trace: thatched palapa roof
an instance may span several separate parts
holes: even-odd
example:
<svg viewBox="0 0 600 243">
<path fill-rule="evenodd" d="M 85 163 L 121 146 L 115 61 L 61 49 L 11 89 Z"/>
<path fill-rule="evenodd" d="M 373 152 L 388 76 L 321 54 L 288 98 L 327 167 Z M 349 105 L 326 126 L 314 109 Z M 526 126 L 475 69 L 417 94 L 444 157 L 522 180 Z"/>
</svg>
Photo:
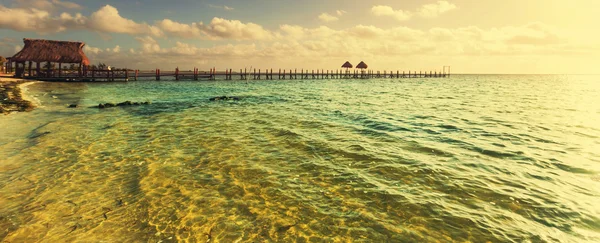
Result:
<svg viewBox="0 0 600 243">
<path fill-rule="evenodd" d="M 356 68 L 363 69 L 367 69 L 368 67 L 368 65 L 362 61 L 356 66 Z"/>
<path fill-rule="evenodd" d="M 353 68 L 353 65 L 348 61 L 346 61 L 342 66 L 342 68 Z"/>
<path fill-rule="evenodd" d="M 84 53 L 82 49 L 86 44 L 82 42 L 58 41 L 50 40 L 32 39 L 24 38 L 24 48 L 19 52 L 13 56 L 11 60 L 14 62 L 23 62 L 27 61 L 40 62 L 74 63 L 81 63 L 84 65 L 89 65 L 89 60 Z"/>
</svg>

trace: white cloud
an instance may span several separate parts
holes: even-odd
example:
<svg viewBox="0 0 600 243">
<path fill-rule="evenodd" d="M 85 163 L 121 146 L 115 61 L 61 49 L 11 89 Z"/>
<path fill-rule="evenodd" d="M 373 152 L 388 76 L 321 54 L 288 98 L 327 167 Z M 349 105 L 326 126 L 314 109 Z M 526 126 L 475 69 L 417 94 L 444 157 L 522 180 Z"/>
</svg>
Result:
<svg viewBox="0 0 600 243">
<path fill-rule="evenodd" d="M 376 5 L 371 8 L 371 13 L 376 16 L 385 16 L 392 17 L 399 21 L 405 21 L 411 19 L 413 15 L 417 14 L 415 15 L 425 18 L 432 18 L 437 17 L 442 14 L 457 8 L 457 6 L 449 2 L 445 1 L 438 1 L 437 3 L 431 4 L 426 4 L 422 6 L 414 13 L 410 11 L 398 9 L 399 10 L 394 10 L 392 7 L 384 5 Z"/>
<path fill-rule="evenodd" d="M 319 20 L 323 22 L 329 22 L 338 21 L 340 17 L 347 13 L 345 10 L 336 10 L 333 14 L 325 13 L 321 13 L 318 17 Z"/>
<path fill-rule="evenodd" d="M 319 20 L 320 20 L 324 22 L 331 22 L 339 20 L 339 18 L 331 15 L 327 13 L 323 13 L 318 16 Z"/>
<path fill-rule="evenodd" d="M 65 1 L 56 0 L 52 0 L 52 3 L 58 6 L 69 9 L 82 9 L 82 6 L 76 3 Z"/>
<path fill-rule="evenodd" d="M 85 45 L 83 49 L 85 53 L 89 55 L 90 53 L 97 54 L 101 51 L 101 49 L 89 46 L 90 45 Z"/>
<path fill-rule="evenodd" d="M 198 38 L 212 40 L 230 39 L 235 40 L 267 40 L 273 38 L 273 33 L 264 29 L 262 26 L 252 23 L 243 23 L 238 20 L 230 20 L 214 17 L 209 24 L 199 23 L 184 24 L 167 19 L 157 22 L 157 25 L 161 31 L 173 36 L 185 38 Z"/>
<path fill-rule="evenodd" d="M 161 21 L 158 21 L 156 24 L 162 31 L 169 35 L 178 37 L 187 38 L 196 38 L 202 36 L 203 32 L 202 31 L 203 23 L 198 23 L 184 24 L 170 20 L 171 19 L 165 19 Z"/>
<path fill-rule="evenodd" d="M 388 6 L 381 5 L 377 5 L 372 7 L 371 12 L 376 16 L 387 16 L 392 17 L 399 21 L 405 21 L 410 19 L 412 15 L 410 12 L 401 10 L 394 10 L 392 7 Z"/>
<path fill-rule="evenodd" d="M 231 11 L 235 9 L 232 7 L 226 6 L 228 5 L 222 5 L 224 6 L 218 5 L 208 4 L 209 7 L 213 8 L 222 9 L 227 11 Z"/>
<path fill-rule="evenodd" d="M 457 6 L 453 4 L 446 1 L 439 1 L 436 3 L 423 5 L 418 11 L 419 16 L 427 18 L 433 18 L 438 16 L 446 12 L 453 10 L 457 8 Z"/>
<path fill-rule="evenodd" d="M 266 40 L 272 38 L 272 33 L 266 30 L 260 25 L 249 22 L 250 23 L 243 23 L 238 20 L 229 20 L 215 17 L 208 25 L 204 26 L 203 30 L 209 39 L 223 39 L 246 40 Z"/>
<path fill-rule="evenodd" d="M 236 68 L 250 67 L 249 63 L 260 64 L 259 68 L 313 68 L 322 67 L 334 69 L 345 60 L 350 60 L 354 63 L 362 59 L 378 70 L 393 69 L 405 70 L 423 68 L 446 65 L 459 66 L 460 60 L 466 60 L 463 65 L 468 65 L 474 58 L 480 60 L 479 56 L 484 56 L 486 60 L 508 60 L 518 58 L 544 59 L 572 57 L 588 58 L 600 55 L 599 47 L 582 45 L 566 38 L 564 34 L 540 23 L 534 23 L 520 26 L 509 26 L 501 28 L 482 29 L 477 27 L 451 28 L 434 28 L 422 30 L 405 27 L 382 28 L 368 25 L 359 25 L 343 29 L 334 29 L 323 26 L 313 28 L 291 25 L 282 25 L 274 32 L 277 37 L 257 44 L 250 43 L 217 44 L 208 48 L 190 42 L 176 41 L 171 44 L 159 44 L 153 36 L 136 37 L 139 45 L 132 50 L 115 53 L 113 47 L 94 53 L 86 49 L 86 53 L 93 62 L 103 62 L 113 66 L 145 69 L 159 67 L 165 69 L 201 67 Z M 549 41 L 542 45 L 535 41 L 521 41 L 523 36 L 545 40 L 549 36 L 555 36 L 561 41 Z M 132 58 L 130 53 L 135 53 L 137 58 Z"/>
<path fill-rule="evenodd" d="M 23 32 L 28 31 L 44 34 L 83 29 L 98 32 L 105 38 L 110 38 L 104 34 L 119 33 L 134 35 L 147 35 L 155 37 L 170 37 L 193 38 L 212 40 L 230 39 L 235 40 L 268 40 L 274 38 L 274 33 L 265 29 L 260 25 L 250 22 L 244 23 L 238 20 L 231 20 L 214 17 L 208 25 L 201 22 L 186 24 L 167 19 L 157 21 L 154 26 L 143 22 L 138 22 L 121 16 L 117 8 L 109 5 L 105 5 L 87 17 L 79 13 L 75 14 L 63 13 L 55 17 L 49 12 L 44 10 L 17 8 L 10 8 L 0 5 L 0 28 L 10 29 Z"/>
<path fill-rule="evenodd" d="M 161 52 L 161 49 L 156 40 L 155 40 L 150 36 L 146 36 L 144 37 L 136 37 L 136 39 L 141 45 L 141 51 L 144 53 L 148 54 L 157 53 Z"/>
<path fill-rule="evenodd" d="M 15 0 L 15 4 L 17 7 L 26 9 L 30 8 L 34 8 L 39 10 L 43 10 L 51 12 L 60 9 L 82 9 L 82 6 L 76 3 L 67 1 L 53 0 Z"/>
<path fill-rule="evenodd" d="M 120 15 L 118 10 L 114 7 L 109 5 L 106 5 L 97 11 L 91 14 L 87 26 L 91 29 L 98 31 L 110 33 L 142 34 L 147 34 L 155 36 L 161 36 L 162 34 L 159 28 L 149 25 L 145 23 L 137 23 L 130 19 L 124 18 Z"/>
<path fill-rule="evenodd" d="M 32 9 L 8 8 L 0 5 L 0 28 L 4 28 L 19 31 L 27 31 L 36 32 L 41 34 L 45 34 L 61 32 L 70 29 L 78 29 L 83 28 L 83 26 L 86 22 L 86 18 L 80 14 L 72 15 L 67 13 L 63 13 L 58 16 L 52 17 L 50 13 L 44 10 Z"/>
</svg>

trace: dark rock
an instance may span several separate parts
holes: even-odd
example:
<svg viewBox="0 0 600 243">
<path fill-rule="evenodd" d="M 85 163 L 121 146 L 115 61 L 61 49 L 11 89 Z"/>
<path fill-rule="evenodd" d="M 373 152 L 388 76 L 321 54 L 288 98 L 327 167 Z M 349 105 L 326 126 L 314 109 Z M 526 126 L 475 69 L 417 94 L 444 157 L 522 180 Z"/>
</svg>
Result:
<svg viewBox="0 0 600 243">
<path fill-rule="evenodd" d="M 209 101 L 213 101 L 228 100 L 239 101 L 240 99 L 239 97 L 231 96 L 232 97 L 228 96 L 219 96 L 217 97 L 213 97 L 209 99 Z"/>
<path fill-rule="evenodd" d="M 116 103 L 118 104 L 110 103 L 100 104 L 96 107 L 102 109 L 104 108 L 117 107 L 133 106 L 146 105 L 151 103 L 147 101 L 145 102 L 138 102 L 124 101 L 126 102 Z"/>
<path fill-rule="evenodd" d="M 76 108 L 79 106 L 76 104 L 71 104 L 67 107 L 72 108 Z"/>
<path fill-rule="evenodd" d="M 131 106 L 132 104 L 132 102 L 130 101 L 124 101 L 126 102 L 118 103 L 117 106 Z"/>
</svg>

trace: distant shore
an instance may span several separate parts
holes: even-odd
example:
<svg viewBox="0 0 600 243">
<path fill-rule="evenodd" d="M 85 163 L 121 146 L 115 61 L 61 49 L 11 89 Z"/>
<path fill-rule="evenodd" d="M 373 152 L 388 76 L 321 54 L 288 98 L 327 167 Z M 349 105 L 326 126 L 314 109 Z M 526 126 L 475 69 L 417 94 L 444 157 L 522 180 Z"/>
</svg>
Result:
<svg viewBox="0 0 600 243">
<path fill-rule="evenodd" d="M 4 76 L 0 76 L 0 114 L 9 114 L 13 112 L 18 112 L 29 111 L 33 110 L 35 106 L 26 95 L 22 90 L 26 86 L 33 83 L 33 82 L 20 79 L 16 79 L 9 77 Z"/>
</svg>

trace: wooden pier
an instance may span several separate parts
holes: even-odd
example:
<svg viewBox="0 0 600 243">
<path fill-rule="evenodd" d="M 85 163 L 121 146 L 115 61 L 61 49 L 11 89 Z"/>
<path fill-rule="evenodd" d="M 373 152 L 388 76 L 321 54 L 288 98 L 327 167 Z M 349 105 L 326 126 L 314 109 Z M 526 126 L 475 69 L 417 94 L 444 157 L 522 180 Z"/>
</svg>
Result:
<svg viewBox="0 0 600 243">
<path fill-rule="evenodd" d="M 197 68 L 190 70 L 184 71 L 177 69 L 164 71 L 160 69 L 150 70 L 134 70 L 128 69 L 106 70 L 89 70 L 85 69 L 67 70 L 61 68 L 61 66 L 57 69 L 42 69 L 38 66 L 36 69 L 30 68 L 27 70 L 17 70 L 22 76 L 19 78 L 47 81 L 107 81 L 111 82 L 124 81 L 149 80 L 173 80 L 177 81 L 182 80 L 292 80 L 325 79 L 373 79 L 371 78 L 386 79 L 425 78 L 446 78 L 450 76 L 450 72 L 449 68 L 444 67 L 442 72 L 434 71 L 422 72 L 424 71 L 396 71 L 350 70 L 340 69 L 336 70 L 312 69 L 279 69 L 275 70 L 271 69 L 239 69 L 239 71 L 231 69 L 219 70 L 212 68 L 207 71 L 201 71 Z M 7 74 L 11 69 L 7 69 Z"/>
</svg>

